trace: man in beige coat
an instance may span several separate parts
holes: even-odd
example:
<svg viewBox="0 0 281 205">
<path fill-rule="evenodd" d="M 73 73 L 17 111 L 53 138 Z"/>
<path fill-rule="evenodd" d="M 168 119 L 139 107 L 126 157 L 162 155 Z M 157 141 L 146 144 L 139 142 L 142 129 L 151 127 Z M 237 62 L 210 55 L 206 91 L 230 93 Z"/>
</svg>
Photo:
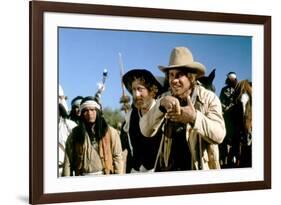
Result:
<svg viewBox="0 0 281 205">
<path fill-rule="evenodd" d="M 198 62 L 194 61 L 191 51 L 184 47 L 177 47 L 172 50 L 169 66 L 160 66 L 160 70 L 164 72 L 169 83 L 170 91 L 163 94 L 157 101 L 155 106 L 141 118 L 140 125 L 141 131 L 144 136 L 149 137 L 153 136 L 161 130 L 163 134 L 158 156 L 158 170 L 163 171 L 171 171 L 207 169 L 219 169 L 219 153 L 218 146 L 223 140 L 225 136 L 225 125 L 222 115 L 220 99 L 213 93 L 198 85 L 196 79 L 204 75 L 205 71 L 205 66 Z"/>
</svg>

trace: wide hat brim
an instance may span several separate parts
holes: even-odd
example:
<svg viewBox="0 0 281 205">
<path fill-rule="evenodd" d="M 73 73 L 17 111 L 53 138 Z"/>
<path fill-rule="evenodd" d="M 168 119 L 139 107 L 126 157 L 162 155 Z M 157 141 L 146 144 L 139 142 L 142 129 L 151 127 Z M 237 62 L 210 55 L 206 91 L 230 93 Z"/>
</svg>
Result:
<svg viewBox="0 0 281 205">
<path fill-rule="evenodd" d="M 204 65 L 198 62 L 191 62 L 191 63 L 179 65 L 160 66 L 158 66 L 161 71 L 165 73 L 170 70 L 173 69 L 180 69 L 185 70 L 191 73 L 195 73 L 197 74 L 197 78 L 204 76 L 205 74 L 206 69 Z"/>
<path fill-rule="evenodd" d="M 122 81 L 128 91 L 132 94 L 132 85 L 133 81 L 137 78 L 144 78 L 145 82 L 148 84 L 157 86 L 158 90 L 158 95 L 162 90 L 162 86 L 159 81 L 155 78 L 151 72 L 145 69 L 133 69 L 127 72 L 127 73 L 123 75 Z"/>
</svg>

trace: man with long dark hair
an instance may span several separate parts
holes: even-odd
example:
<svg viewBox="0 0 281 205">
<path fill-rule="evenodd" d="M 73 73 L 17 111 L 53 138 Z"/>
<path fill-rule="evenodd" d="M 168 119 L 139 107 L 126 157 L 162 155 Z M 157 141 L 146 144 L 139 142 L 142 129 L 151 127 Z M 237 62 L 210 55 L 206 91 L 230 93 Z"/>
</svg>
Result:
<svg viewBox="0 0 281 205">
<path fill-rule="evenodd" d="M 80 104 L 83 98 L 82 96 L 76 96 L 71 102 L 71 108 L 69 116 L 69 119 L 72 120 L 78 124 L 79 124 L 80 120 Z"/>
<path fill-rule="evenodd" d="M 81 115 L 81 123 L 75 128 L 74 128 L 72 133 L 69 137 L 66 144 L 66 152 L 63 171 L 63 176 L 72 176 L 73 174 L 77 176 L 82 175 L 111 174 L 118 174 L 123 173 L 123 168 L 122 149 L 120 139 L 117 130 L 108 125 L 102 115 L 101 105 L 97 102 L 95 98 L 90 96 L 91 97 L 86 97 L 82 100 L 80 105 Z"/>
</svg>

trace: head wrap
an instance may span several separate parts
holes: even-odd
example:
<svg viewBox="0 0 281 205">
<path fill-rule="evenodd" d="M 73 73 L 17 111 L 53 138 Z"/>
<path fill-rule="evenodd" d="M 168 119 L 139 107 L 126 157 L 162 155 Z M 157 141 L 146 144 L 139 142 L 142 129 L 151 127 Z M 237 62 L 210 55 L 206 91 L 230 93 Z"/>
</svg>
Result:
<svg viewBox="0 0 281 205">
<path fill-rule="evenodd" d="M 75 106 L 80 107 L 80 105 L 82 101 L 83 97 L 82 96 L 78 96 L 76 97 L 71 101 L 71 105 L 72 107 Z"/>
<path fill-rule="evenodd" d="M 92 97 L 87 97 L 83 99 L 80 105 L 80 108 L 81 112 L 87 107 L 95 108 L 99 110 L 101 110 L 101 105 L 97 103 L 97 101 Z"/>
<path fill-rule="evenodd" d="M 231 79 L 236 79 L 237 77 L 235 72 L 229 72 L 227 75 L 228 78 Z"/>
<path fill-rule="evenodd" d="M 59 85 L 59 95 L 58 93 L 59 99 L 59 104 L 61 104 L 64 108 L 66 112 L 67 114 L 68 112 L 68 108 L 66 100 L 66 95 L 65 97 L 63 89 L 61 85 Z"/>
</svg>

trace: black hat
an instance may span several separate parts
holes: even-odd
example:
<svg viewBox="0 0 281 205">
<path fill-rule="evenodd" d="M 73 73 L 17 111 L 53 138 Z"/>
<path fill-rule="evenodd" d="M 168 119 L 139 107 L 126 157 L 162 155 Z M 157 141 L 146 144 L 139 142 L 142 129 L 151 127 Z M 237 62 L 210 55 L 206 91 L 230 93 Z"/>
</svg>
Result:
<svg viewBox="0 0 281 205">
<path fill-rule="evenodd" d="M 124 74 L 122 80 L 124 84 L 128 91 L 132 94 L 132 84 L 135 78 L 142 78 L 144 79 L 147 86 L 149 87 L 153 85 L 155 85 L 158 89 L 157 95 L 161 94 L 162 90 L 162 86 L 159 81 L 155 78 L 151 72 L 145 69 L 133 69 Z"/>
</svg>

